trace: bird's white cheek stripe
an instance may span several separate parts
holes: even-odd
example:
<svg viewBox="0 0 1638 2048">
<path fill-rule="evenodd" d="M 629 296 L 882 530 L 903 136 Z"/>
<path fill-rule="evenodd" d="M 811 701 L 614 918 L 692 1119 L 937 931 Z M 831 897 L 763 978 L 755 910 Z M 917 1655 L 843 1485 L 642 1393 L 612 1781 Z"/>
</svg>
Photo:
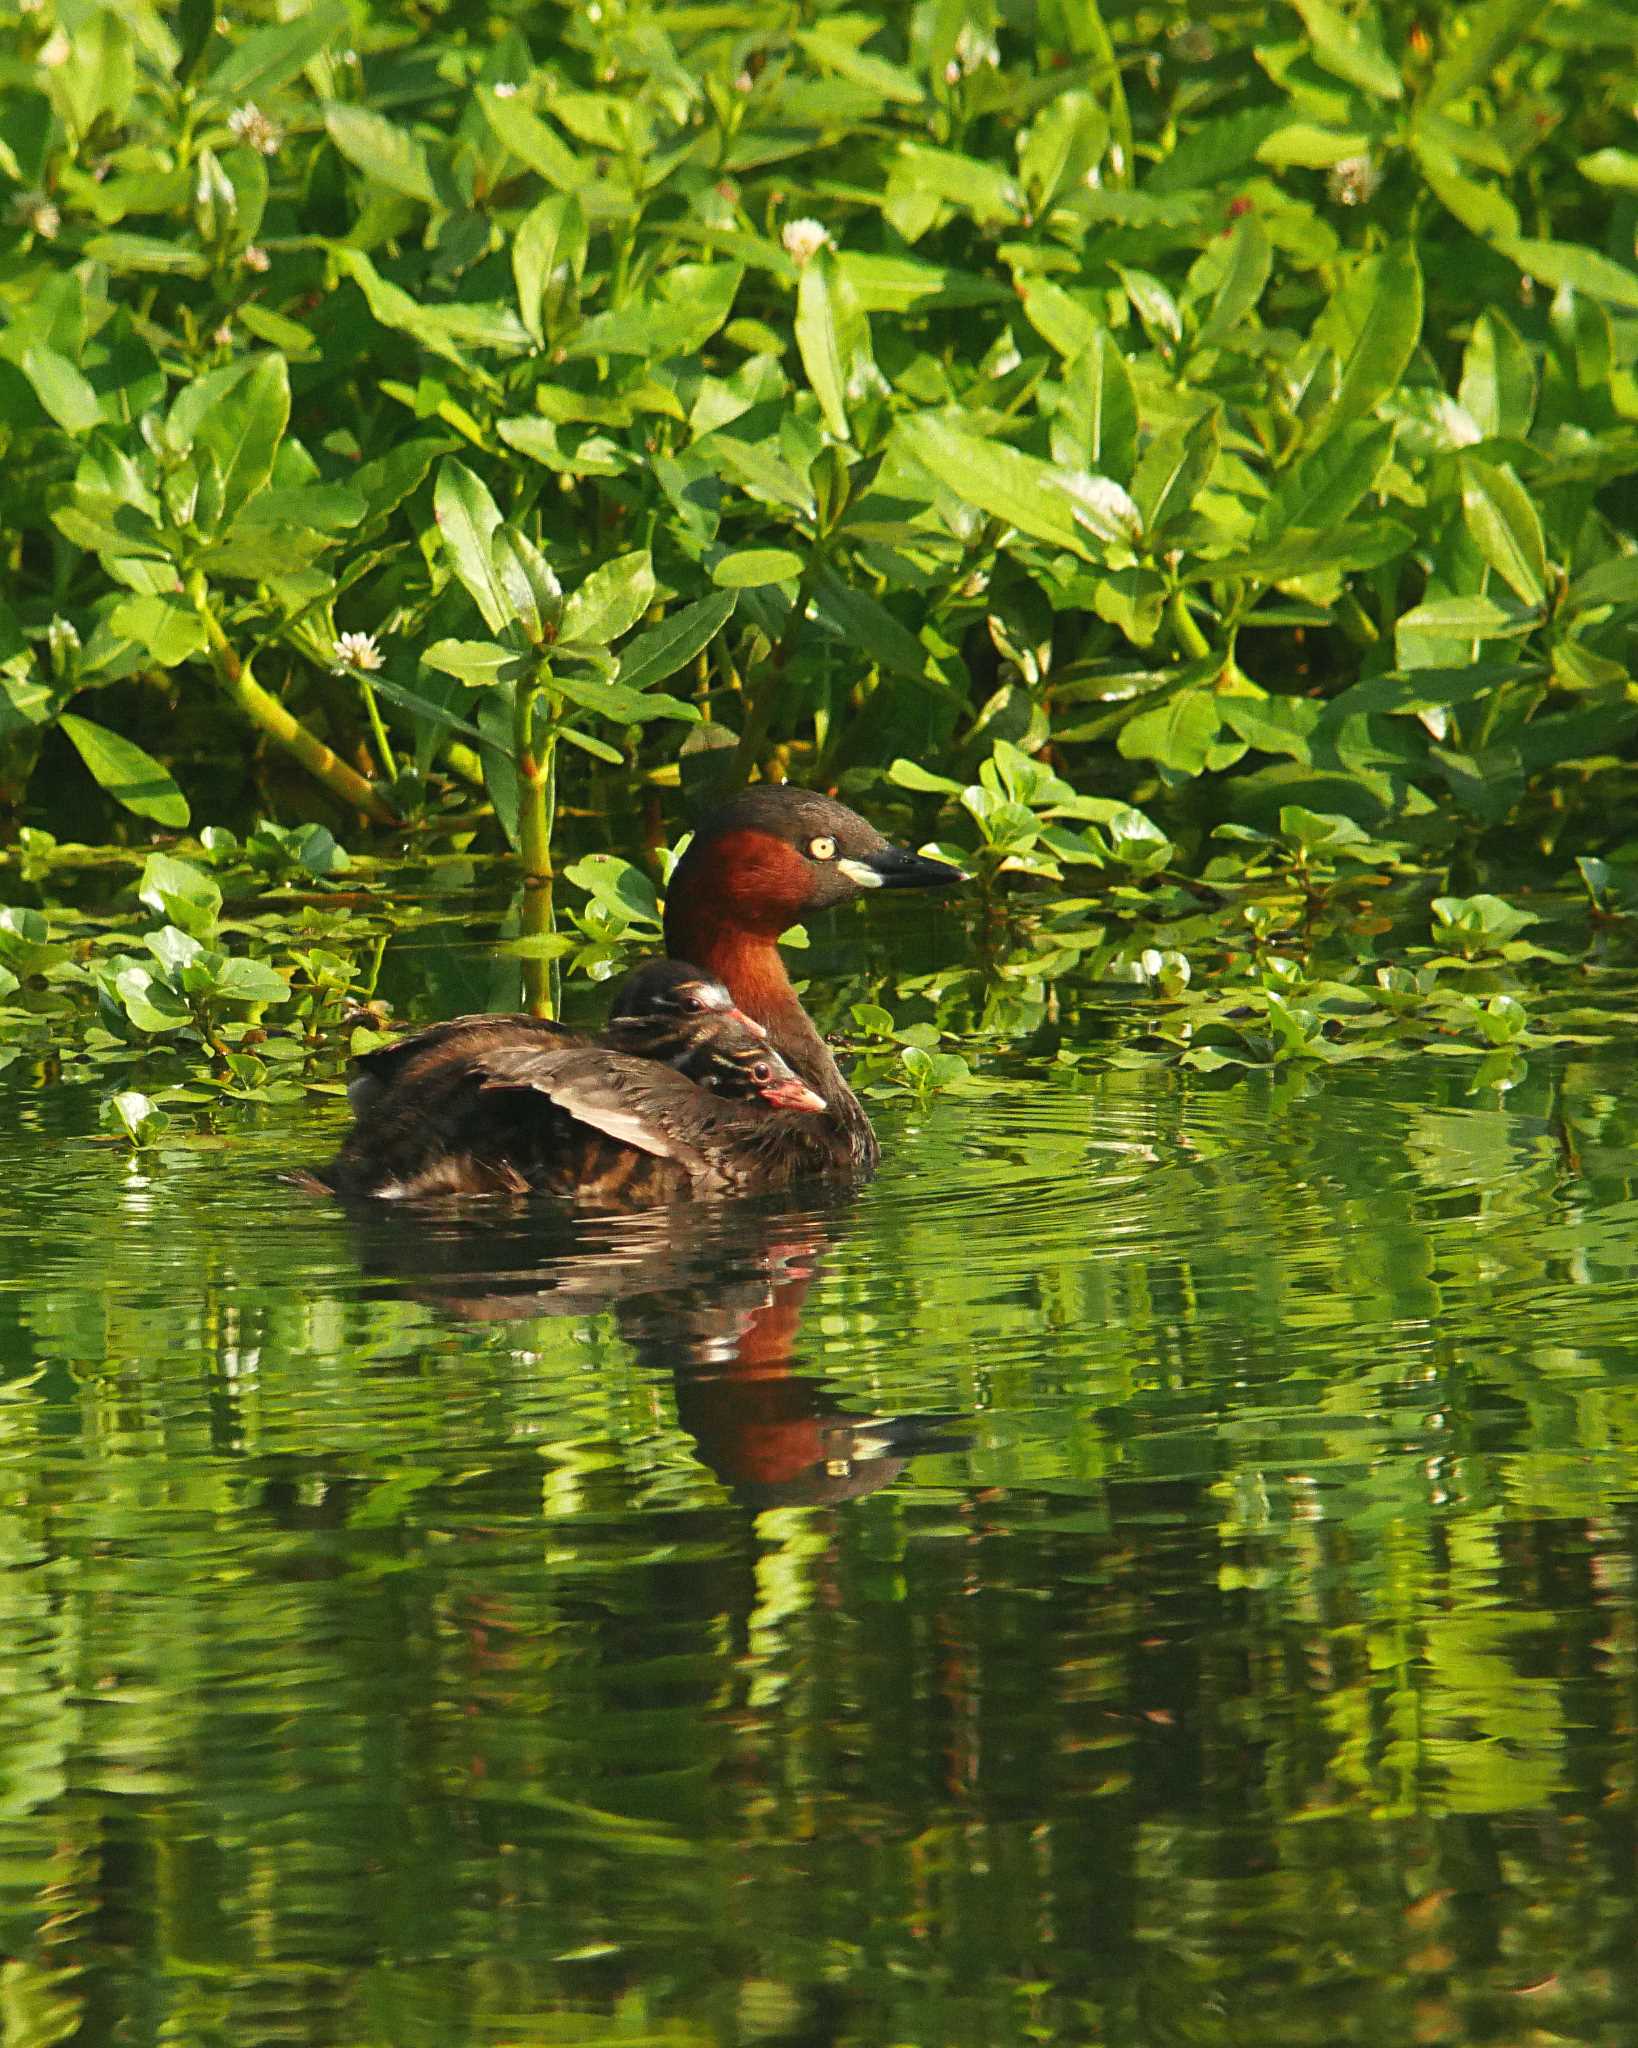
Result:
<svg viewBox="0 0 1638 2048">
<path fill-rule="evenodd" d="M 836 862 L 837 869 L 865 889 L 883 887 L 883 876 L 864 862 L 844 857 Z"/>
</svg>

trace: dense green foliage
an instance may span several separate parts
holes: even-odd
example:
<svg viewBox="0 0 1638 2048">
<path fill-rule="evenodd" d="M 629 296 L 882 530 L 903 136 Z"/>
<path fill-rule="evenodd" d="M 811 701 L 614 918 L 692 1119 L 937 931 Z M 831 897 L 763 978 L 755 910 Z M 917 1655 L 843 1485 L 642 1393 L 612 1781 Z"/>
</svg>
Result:
<svg viewBox="0 0 1638 2048">
<path fill-rule="evenodd" d="M 739 774 L 763 763 L 843 786 L 902 757 L 963 773 L 998 734 L 1052 753 L 1075 787 L 1120 796 L 1227 778 L 1210 811 L 1269 822 L 1281 798 L 1449 833 L 1448 808 L 1490 825 L 1515 816 L 1547 769 L 1606 763 L 1633 723 L 1625 679 L 1638 595 L 1631 474 L 1638 462 L 1630 11 L 1590 1 L 1479 0 L 1425 22 L 1410 6 L 1016 7 L 932 0 L 899 16 L 795 6 L 498 8 L 475 24 L 331 3 L 283 23 L 250 6 L 14 10 L 0 109 L 9 192 L 3 348 L 6 782 L 20 796 L 43 740 L 60 733 L 121 803 L 172 827 L 196 809 L 228 705 L 270 736 L 360 759 L 371 789 L 332 780 L 338 796 L 383 813 L 422 801 L 416 771 L 493 764 L 561 736 L 583 749 L 563 778 L 576 805 L 628 817 L 631 777 L 670 779 L 684 720 L 706 715 Z M 553 641 L 549 692 L 515 748 L 516 683 Z"/>
<path fill-rule="evenodd" d="M 1638 160 L 1629 101 L 1638 17 L 1597 0 L 1475 0 L 1427 19 L 1409 5 L 1017 6 L 937 0 L 905 10 L 624 5 L 419 16 L 333 0 L 292 17 L 190 4 L 12 9 L 0 102 L 5 212 L 0 333 L 0 779 L 24 830 L 9 895 L 58 918 L 0 938 L 1 1001 L 22 963 L 40 1015 L 78 978 L 117 1039 L 195 1036 L 225 1058 L 274 993 L 209 932 L 161 912 L 152 965 L 62 917 L 63 849 L 100 787 L 105 835 L 230 825 L 252 845 L 317 819 L 366 857 L 368 820 L 516 856 L 537 881 L 577 856 L 591 895 L 572 932 L 544 886 L 522 891 L 520 955 L 535 1001 L 565 954 L 606 972 L 611 942 L 651 933 L 652 875 L 595 862 L 670 839 L 691 805 L 759 771 L 841 788 L 881 818 L 955 848 L 993 900 L 1042 880 L 1055 898 L 1008 958 L 1031 1004 L 1069 967 L 1146 984 L 1192 1008 L 1190 955 L 1210 946 L 1245 984 L 1171 1046 L 1189 1060 L 1335 1055 L 1331 991 L 1365 980 L 1372 1043 L 1433 1031 L 1481 1046 L 1521 1035 L 1512 982 L 1431 987 L 1408 945 L 1471 959 L 1523 946 L 1508 910 L 1431 912 L 1585 872 L 1597 916 L 1623 909 L 1630 653 L 1638 620 Z M 1356 887 L 1422 877 L 1401 923 L 1365 915 Z M 303 1007 L 311 920 L 286 932 L 277 970 Z M 330 990 L 369 991 L 368 948 L 322 965 Z M 207 896 L 226 857 L 217 844 L 173 843 Z M 239 864 L 240 899 L 273 870 Z"/>
</svg>

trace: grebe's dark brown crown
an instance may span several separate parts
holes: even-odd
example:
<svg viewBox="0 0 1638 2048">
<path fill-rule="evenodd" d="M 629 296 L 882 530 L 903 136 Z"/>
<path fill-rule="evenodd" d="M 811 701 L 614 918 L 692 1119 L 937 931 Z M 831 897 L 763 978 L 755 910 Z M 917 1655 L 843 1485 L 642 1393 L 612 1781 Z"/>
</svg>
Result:
<svg viewBox="0 0 1638 2048">
<path fill-rule="evenodd" d="M 847 901 L 866 891 L 884 888 L 945 888 L 966 878 L 952 865 L 893 846 L 879 831 L 847 806 L 818 792 L 770 783 L 743 792 L 706 818 L 672 876 L 666 911 L 667 946 L 674 955 L 688 957 L 702 935 L 733 928 L 772 937 L 805 913 Z"/>
</svg>

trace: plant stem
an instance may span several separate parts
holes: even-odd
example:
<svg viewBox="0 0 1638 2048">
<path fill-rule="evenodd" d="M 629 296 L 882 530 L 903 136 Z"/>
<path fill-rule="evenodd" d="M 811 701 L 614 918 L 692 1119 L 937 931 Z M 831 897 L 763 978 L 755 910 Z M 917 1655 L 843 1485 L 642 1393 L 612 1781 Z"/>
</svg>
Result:
<svg viewBox="0 0 1638 2048">
<path fill-rule="evenodd" d="M 1172 632 L 1174 643 L 1184 658 L 1192 660 L 1204 659 L 1212 650 L 1194 618 L 1181 589 L 1173 590 L 1166 609 L 1166 616 Z"/>
<path fill-rule="evenodd" d="M 518 683 L 514 710 L 514 751 L 518 780 L 517 839 L 523 866 L 520 932 L 525 939 L 546 939 L 554 930 L 553 882 L 551 840 L 555 814 L 555 718 L 549 718 L 544 731 L 536 735 L 536 711 L 541 694 L 541 676 L 549 677 L 549 669 L 543 660 L 538 677 Z M 526 953 L 523 965 L 525 1006 L 536 1016 L 551 1017 L 554 1013 L 552 962 L 542 953 Z"/>
<path fill-rule="evenodd" d="M 395 815 L 383 793 L 349 766 L 295 718 L 277 699 L 253 679 L 248 662 L 242 660 L 228 641 L 209 604 L 204 579 L 198 573 L 190 580 L 189 595 L 206 631 L 215 677 L 224 693 L 256 728 L 294 757 L 317 780 L 342 802 L 361 811 L 377 823 L 395 823 Z"/>
<path fill-rule="evenodd" d="M 376 693 L 367 680 L 361 678 L 361 690 L 383 775 L 390 779 L 396 775 L 396 765 L 380 710 Z"/>
</svg>

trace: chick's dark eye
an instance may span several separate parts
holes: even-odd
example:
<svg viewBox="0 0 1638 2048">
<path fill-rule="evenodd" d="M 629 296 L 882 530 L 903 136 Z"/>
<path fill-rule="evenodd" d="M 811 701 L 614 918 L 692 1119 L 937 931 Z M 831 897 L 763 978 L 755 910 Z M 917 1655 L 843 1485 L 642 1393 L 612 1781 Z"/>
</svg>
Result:
<svg viewBox="0 0 1638 2048">
<path fill-rule="evenodd" d="M 836 843 L 832 836 L 818 836 L 809 842 L 808 852 L 814 860 L 827 861 L 835 857 Z"/>
<path fill-rule="evenodd" d="M 772 1079 L 772 1071 L 771 1064 L 766 1060 L 759 1060 L 752 1065 L 751 1072 L 753 1081 L 759 1084 L 765 1084 Z"/>
</svg>

